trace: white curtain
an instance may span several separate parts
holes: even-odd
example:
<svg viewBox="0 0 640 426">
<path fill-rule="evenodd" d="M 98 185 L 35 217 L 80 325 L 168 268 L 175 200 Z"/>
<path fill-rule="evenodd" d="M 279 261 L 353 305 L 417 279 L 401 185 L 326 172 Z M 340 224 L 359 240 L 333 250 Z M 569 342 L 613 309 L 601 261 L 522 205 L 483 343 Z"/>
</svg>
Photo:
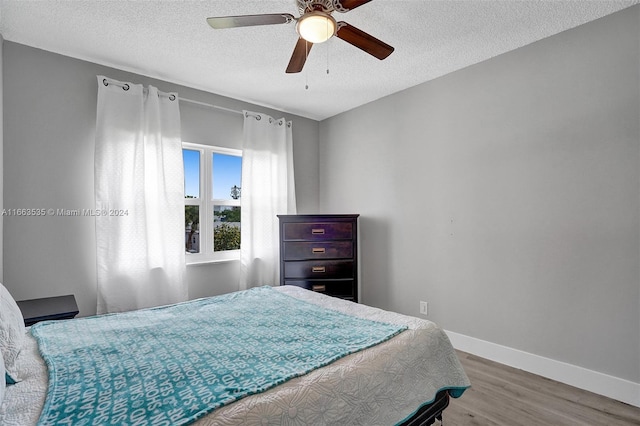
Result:
<svg viewBox="0 0 640 426">
<path fill-rule="evenodd" d="M 118 82 L 98 75 L 98 88 L 95 158 L 95 177 L 98 313 L 119 312 L 187 300 L 187 289 L 184 281 L 185 269 L 184 240 L 184 185 L 180 127 L 180 117 L 177 94 L 160 93 L 153 85 L 145 88 L 141 85 Z"/>
<path fill-rule="evenodd" d="M 292 123 L 282 119 L 276 120 L 266 115 L 244 111 L 242 168 L 241 227 L 241 269 L 240 288 L 244 289 L 264 285 L 279 285 L 279 248 L 278 239 L 279 233 L 278 214 L 296 214 L 296 210 L 292 142 Z"/>
</svg>

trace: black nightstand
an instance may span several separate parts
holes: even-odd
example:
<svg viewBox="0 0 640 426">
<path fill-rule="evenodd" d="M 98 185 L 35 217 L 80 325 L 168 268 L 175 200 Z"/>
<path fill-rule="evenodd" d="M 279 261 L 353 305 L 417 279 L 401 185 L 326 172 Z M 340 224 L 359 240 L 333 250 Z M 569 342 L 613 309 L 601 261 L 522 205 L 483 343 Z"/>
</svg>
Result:
<svg viewBox="0 0 640 426">
<path fill-rule="evenodd" d="M 48 320 L 56 320 L 71 319 L 75 317 L 79 312 L 74 295 L 59 296 L 19 301 L 16 302 L 22 313 L 24 318 L 25 326 L 30 326 L 38 322 Z"/>
</svg>

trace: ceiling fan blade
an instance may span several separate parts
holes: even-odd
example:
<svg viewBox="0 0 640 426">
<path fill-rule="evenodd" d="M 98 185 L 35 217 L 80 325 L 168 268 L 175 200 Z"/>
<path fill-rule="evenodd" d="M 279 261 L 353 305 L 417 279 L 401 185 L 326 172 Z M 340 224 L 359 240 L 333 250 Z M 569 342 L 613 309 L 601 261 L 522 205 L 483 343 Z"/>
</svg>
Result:
<svg viewBox="0 0 640 426">
<path fill-rule="evenodd" d="M 271 14 L 251 15 L 216 17 L 207 18 L 207 21 L 210 26 L 215 29 L 222 29 L 238 27 L 251 26 L 282 24 L 293 22 L 295 19 L 294 15 L 284 13 L 282 14 Z"/>
<path fill-rule="evenodd" d="M 373 0 L 337 0 L 336 3 L 336 10 L 340 12 L 341 9 L 352 10 L 369 2 Z"/>
<path fill-rule="evenodd" d="M 307 41 L 301 37 L 300 37 L 297 42 L 292 55 L 289 63 L 286 70 L 286 73 L 297 73 L 301 72 L 303 68 L 310 50 L 313 45 L 313 43 Z"/>
<path fill-rule="evenodd" d="M 393 47 L 370 35 L 359 29 L 344 22 L 339 22 L 338 25 L 337 37 L 343 40 L 381 60 L 385 59 L 387 57 L 394 51 Z"/>
</svg>

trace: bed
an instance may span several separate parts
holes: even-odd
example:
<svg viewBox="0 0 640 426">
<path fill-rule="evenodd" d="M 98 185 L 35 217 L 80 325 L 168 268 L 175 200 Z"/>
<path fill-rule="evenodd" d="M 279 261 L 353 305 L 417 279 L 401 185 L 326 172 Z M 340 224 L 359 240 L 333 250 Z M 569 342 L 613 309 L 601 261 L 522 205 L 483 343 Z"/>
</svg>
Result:
<svg viewBox="0 0 640 426">
<path fill-rule="evenodd" d="M 0 424 L 23 426 L 41 424 L 159 424 L 232 425 L 272 424 L 396 425 L 428 425 L 439 419 L 451 396 L 459 397 L 470 384 L 445 333 L 432 322 L 334 298 L 293 286 L 260 288 L 164 307 L 119 314 L 40 323 L 18 331 L 22 336 L 19 353 L 7 364 L 7 371 L 18 377 L 18 383 L 6 385 L 0 409 Z M 311 323 L 313 328 L 301 338 L 284 330 L 284 322 L 298 323 Z M 269 363 L 263 368 L 246 360 L 255 353 Z M 337 352 L 309 344 L 315 339 L 342 349 Z M 242 332 L 238 322 L 257 325 L 262 331 Z M 224 393 L 212 397 L 202 383 L 209 382 Z M 131 328 L 144 333 L 137 340 L 126 341 Z M 189 367 L 177 367 L 176 363 L 195 360 L 203 362 Z M 172 343 L 162 340 L 159 349 L 148 346 L 156 339 L 170 338 Z M 136 386 L 134 374 L 145 374 L 144 385 Z M 1 305 L 0 319 L 6 327 L 7 308 Z M 196 350 L 196 342 L 219 345 Z M 264 341 L 275 336 L 279 339 L 272 347 Z M 242 348 L 229 334 L 237 335 L 237 341 L 250 342 Z M 229 321 L 231 328 L 210 330 Z M 191 326 L 186 318 L 193 315 L 198 327 Z M 294 340 L 301 346 L 291 350 L 286 346 Z M 134 373 L 131 365 L 139 361 L 141 371 Z M 122 339 L 124 351 L 114 346 Z M 202 399 L 209 407 L 197 406 Z M 266 376 L 252 376 L 264 370 Z M 146 366 L 143 360 L 155 360 Z"/>
</svg>

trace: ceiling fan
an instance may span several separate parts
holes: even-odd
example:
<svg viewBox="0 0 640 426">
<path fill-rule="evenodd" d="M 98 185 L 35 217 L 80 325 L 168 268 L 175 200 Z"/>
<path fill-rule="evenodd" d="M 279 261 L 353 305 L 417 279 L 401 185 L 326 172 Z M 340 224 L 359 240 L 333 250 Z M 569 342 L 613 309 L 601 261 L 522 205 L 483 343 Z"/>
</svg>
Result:
<svg viewBox="0 0 640 426">
<path fill-rule="evenodd" d="M 297 21 L 296 30 L 299 36 L 289 63 L 286 70 L 287 73 L 299 73 L 303 68 L 309 52 L 313 44 L 322 43 L 335 35 L 339 38 L 381 60 L 385 59 L 394 51 L 393 47 L 357 28 L 343 21 L 337 22 L 332 15 L 333 11 L 345 13 L 369 2 L 372 0 L 296 0 L 300 15 L 299 19 L 288 13 L 213 17 L 207 18 L 208 24 L 215 29 L 222 29 L 238 27 L 280 24 L 287 24 Z"/>
</svg>

